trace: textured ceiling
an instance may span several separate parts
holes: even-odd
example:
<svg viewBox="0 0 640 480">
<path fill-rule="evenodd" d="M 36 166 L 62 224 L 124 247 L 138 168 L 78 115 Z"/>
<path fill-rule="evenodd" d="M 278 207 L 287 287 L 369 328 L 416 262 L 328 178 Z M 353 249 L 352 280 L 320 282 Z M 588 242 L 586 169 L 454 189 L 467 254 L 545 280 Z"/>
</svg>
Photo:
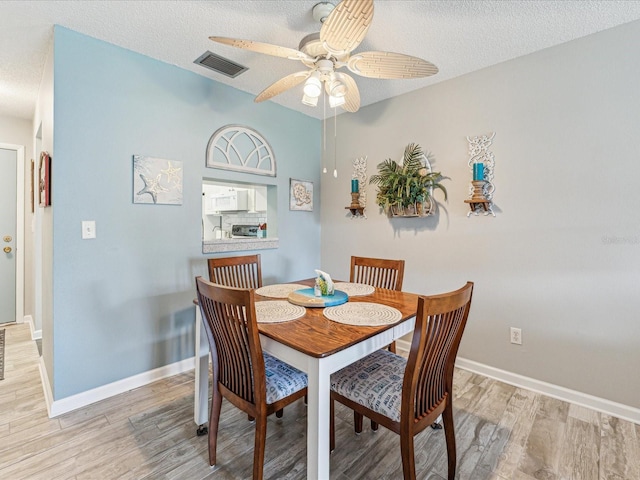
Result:
<svg viewBox="0 0 640 480">
<path fill-rule="evenodd" d="M 300 62 L 245 51 L 208 41 L 210 35 L 242 38 L 296 48 L 305 35 L 319 30 L 320 25 L 313 20 L 311 10 L 318 0 L 96 1 L 4 1 L 0 2 L 0 114 L 27 119 L 32 119 L 46 53 L 51 42 L 54 23 L 197 73 L 255 95 L 281 77 L 303 69 Z M 466 0 L 418 1 L 376 0 L 373 23 L 363 42 L 356 51 L 382 50 L 408 54 L 429 60 L 439 67 L 440 73 L 431 78 L 407 80 L 377 80 L 354 76 L 361 93 L 363 106 L 624 23 L 640 19 L 640 1 L 494 0 Z M 209 71 L 192 63 L 207 49 L 248 67 L 248 71 L 234 79 Z M 275 97 L 272 101 L 317 118 L 322 118 L 322 109 L 301 105 L 301 86 Z"/>
</svg>

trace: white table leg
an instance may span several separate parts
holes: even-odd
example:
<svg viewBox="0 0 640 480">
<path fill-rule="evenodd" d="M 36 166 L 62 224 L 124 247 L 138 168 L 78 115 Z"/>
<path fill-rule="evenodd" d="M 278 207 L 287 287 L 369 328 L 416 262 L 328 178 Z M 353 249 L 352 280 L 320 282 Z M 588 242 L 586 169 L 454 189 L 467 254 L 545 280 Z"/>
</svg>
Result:
<svg viewBox="0 0 640 480">
<path fill-rule="evenodd" d="M 329 403 L 330 387 L 330 372 L 326 360 L 314 358 L 309 358 L 308 377 L 307 435 L 307 478 L 311 480 L 327 480 L 330 476 L 329 429 L 330 413 Z"/>
<path fill-rule="evenodd" d="M 196 306 L 195 344 L 195 378 L 194 401 L 194 420 L 197 425 L 200 426 L 208 422 L 208 414 L 209 358 L 209 347 L 201 315 L 200 308 Z"/>
</svg>

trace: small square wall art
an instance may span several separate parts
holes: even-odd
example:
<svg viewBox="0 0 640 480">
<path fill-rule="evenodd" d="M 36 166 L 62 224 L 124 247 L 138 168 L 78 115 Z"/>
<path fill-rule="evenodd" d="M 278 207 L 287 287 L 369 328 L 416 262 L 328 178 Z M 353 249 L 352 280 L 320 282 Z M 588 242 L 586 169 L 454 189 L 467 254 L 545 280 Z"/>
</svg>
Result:
<svg viewBox="0 0 640 480">
<path fill-rule="evenodd" d="M 298 180 L 290 178 L 290 204 L 289 206 L 290 210 L 313 211 L 313 183 L 309 181 Z"/>
<path fill-rule="evenodd" d="M 140 204 L 157 204 L 182 205 L 183 201 L 183 174 L 182 161 L 170 160 L 138 155 L 133 155 L 133 203 Z"/>
</svg>

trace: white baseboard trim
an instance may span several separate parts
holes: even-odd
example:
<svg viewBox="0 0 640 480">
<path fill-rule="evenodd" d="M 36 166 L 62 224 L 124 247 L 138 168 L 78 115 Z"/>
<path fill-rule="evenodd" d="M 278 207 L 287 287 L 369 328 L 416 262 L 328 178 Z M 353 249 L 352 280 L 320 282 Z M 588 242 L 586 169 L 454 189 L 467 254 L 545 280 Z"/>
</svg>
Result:
<svg viewBox="0 0 640 480">
<path fill-rule="evenodd" d="M 591 409 L 635 423 L 640 425 L 640 409 L 542 381 L 503 370 L 463 358 L 458 357 L 456 361 L 456 367 L 494 379 L 520 388 L 524 388 L 544 395 Z M 191 370 L 195 365 L 193 357 L 162 367 L 130 377 L 84 392 L 60 400 L 54 401 L 45 366 L 41 356 L 40 361 L 40 373 L 49 417 L 52 418 L 102 400 L 148 384 L 161 379 Z M 398 340 L 396 344 L 398 349 L 408 351 L 409 342 Z"/>
<path fill-rule="evenodd" d="M 459 357 L 456 360 L 456 367 L 494 379 L 514 386 L 522 388 L 554 398 L 588 408 L 635 423 L 640 425 L 640 409 L 556 385 L 493 367 L 463 358 Z M 396 340 L 396 347 L 399 354 L 408 353 L 410 349 L 410 342 L 403 340 Z"/>
<path fill-rule="evenodd" d="M 195 368 L 194 357 L 191 357 L 184 360 L 152 370 L 145 372 L 62 399 L 54 401 L 51 388 L 46 373 L 46 369 L 42 358 L 40 358 L 40 370 L 49 418 L 53 418 L 88 405 L 151 383 L 161 379 L 191 370 Z"/>
<path fill-rule="evenodd" d="M 399 354 L 405 353 L 407 357 L 410 350 L 411 345 L 409 341 L 399 339 L 395 341 L 396 343 L 396 352 Z"/>
<path fill-rule="evenodd" d="M 41 355 L 39 358 L 39 368 L 43 391 L 47 408 L 48 414 L 50 418 L 52 417 L 51 412 L 51 406 L 53 402 L 53 397 L 52 392 L 43 358 Z"/>
<path fill-rule="evenodd" d="M 494 379 L 508 384 L 581 406 L 588 408 L 635 423 L 640 425 L 640 409 L 556 385 L 496 368 L 467 359 L 459 357 L 456 360 L 456 367 Z"/>
<path fill-rule="evenodd" d="M 33 340 L 41 339 L 42 337 L 42 330 L 35 330 L 34 322 L 32 316 L 27 314 L 24 318 L 23 322 L 28 324 L 30 328 L 31 338 Z"/>
</svg>

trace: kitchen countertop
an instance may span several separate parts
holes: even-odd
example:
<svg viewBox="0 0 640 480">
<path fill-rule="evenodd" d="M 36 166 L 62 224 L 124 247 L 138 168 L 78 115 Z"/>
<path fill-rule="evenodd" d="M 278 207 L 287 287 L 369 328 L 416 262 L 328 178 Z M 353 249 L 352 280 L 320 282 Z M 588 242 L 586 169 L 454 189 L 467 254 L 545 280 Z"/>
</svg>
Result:
<svg viewBox="0 0 640 480">
<path fill-rule="evenodd" d="M 278 248 L 279 244 L 278 238 L 267 237 L 269 238 L 228 238 L 204 241 L 202 243 L 202 252 L 206 253 L 229 252 L 251 250 L 273 249 Z"/>
</svg>

